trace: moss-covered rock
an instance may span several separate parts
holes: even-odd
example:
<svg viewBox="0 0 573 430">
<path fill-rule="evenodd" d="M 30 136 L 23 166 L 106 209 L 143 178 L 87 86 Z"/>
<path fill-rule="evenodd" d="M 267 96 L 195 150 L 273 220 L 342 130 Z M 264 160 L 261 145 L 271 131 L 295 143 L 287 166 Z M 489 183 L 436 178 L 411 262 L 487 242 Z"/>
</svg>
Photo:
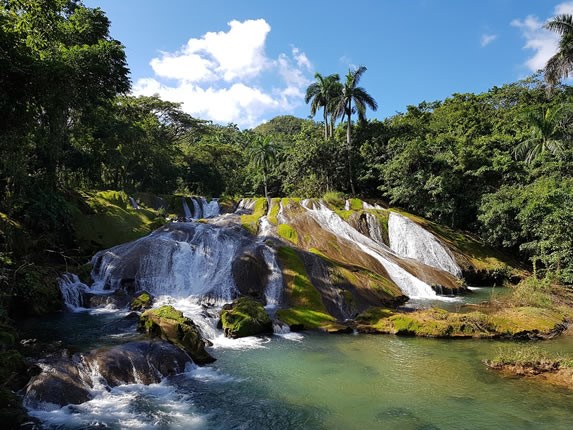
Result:
<svg viewBox="0 0 573 430">
<path fill-rule="evenodd" d="M 139 329 L 144 332 L 153 337 L 158 337 L 168 341 L 186 351 L 197 364 L 204 364 L 216 361 L 205 349 L 206 344 L 202 337 L 198 328 L 192 320 L 184 316 L 183 313 L 170 306 L 162 306 L 162 307 L 145 311 L 140 318 L 139 325 Z"/>
<path fill-rule="evenodd" d="M 263 198 L 256 198 L 253 209 L 251 214 L 241 215 L 241 223 L 244 228 L 254 235 L 257 235 L 259 219 L 265 215 L 267 211 L 268 207 L 268 203 L 267 199 Z"/>
<path fill-rule="evenodd" d="M 112 191 L 102 191 L 98 192 L 85 192 L 78 195 L 74 203 L 75 207 L 72 216 L 75 237 L 81 248 L 87 252 L 111 247 L 123 243 L 131 241 L 148 234 L 165 223 L 165 218 L 157 210 L 142 208 L 136 210 L 131 206 L 128 196 L 124 192 Z"/>
<path fill-rule="evenodd" d="M 282 309 L 277 312 L 277 317 L 289 326 L 293 331 L 316 329 L 329 326 L 336 323 L 336 319 L 332 316 L 324 312 L 317 311 L 302 307 L 295 307 L 287 309 Z"/>
<path fill-rule="evenodd" d="M 222 327 L 226 336 L 232 338 L 238 338 L 268 333 L 272 333 L 272 321 L 261 303 L 249 297 L 241 297 L 230 304 L 224 306 L 220 314 L 221 322 Z"/>
<path fill-rule="evenodd" d="M 297 231 L 287 224 L 280 224 L 277 229 L 277 234 L 282 238 L 287 240 L 292 243 L 296 245 L 299 243 Z"/>
<path fill-rule="evenodd" d="M 357 316 L 357 331 L 369 333 L 386 333 L 399 335 L 444 338 L 493 338 L 532 339 L 549 338 L 565 329 L 563 317 L 559 312 L 547 309 L 524 307 L 515 307 L 488 313 L 477 311 L 465 313 L 456 313 L 436 308 L 405 313 L 391 311 L 383 309 L 374 309 Z"/>
<path fill-rule="evenodd" d="M 133 299 L 130 306 L 131 310 L 138 311 L 142 311 L 151 308 L 153 301 L 153 297 L 147 292 L 142 292 Z"/>
</svg>

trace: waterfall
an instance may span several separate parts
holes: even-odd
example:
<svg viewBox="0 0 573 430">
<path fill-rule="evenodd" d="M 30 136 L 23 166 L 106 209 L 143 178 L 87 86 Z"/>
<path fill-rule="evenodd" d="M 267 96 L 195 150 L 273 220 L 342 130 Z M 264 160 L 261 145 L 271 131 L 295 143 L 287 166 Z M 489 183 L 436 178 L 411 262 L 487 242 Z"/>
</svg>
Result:
<svg viewBox="0 0 573 430">
<path fill-rule="evenodd" d="M 302 204 L 309 212 L 314 219 L 325 229 L 353 243 L 364 252 L 373 257 L 382 264 L 390 277 L 405 294 L 412 298 L 436 298 L 437 296 L 431 287 L 405 270 L 395 263 L 391 261 L 387 251 L 373 240 L 363 235 L 353 228 L 327 207 L 322 202 L 311 204 L 308 200 L 304 200 Z"/>
<path fill-rule="evenodd" d="M 349 211 L 351 207 L 350 202 L 349 200 L 345 200 L 345 206 L 344 210 L 347 211 Z"/>
<path fill-rule="evenodd" d="M 78 276 L 72 273 L 64 273 L 58 281 L 60 291 L 61 291 L 64 302 L 67 308 L 72 311 L 77 311 L 81 309 L 83 305 L 83 293 L 88 292 L 89 288 L 86 284 L 82 283 Z"/>
<path fill-rule="evenodd" d="M 212 199 L 209 203 L 205 198 L 201 197 L 200 200 L 201 206 L 202 208 L 203 218 L 212 218 L 216 217 L 220 215 L 220 207 L 217 199 Z"/>
<path fill-rule="evenodd" d="M 283 286 L 283 279 L 282 272 L 277 261 L 276 255 L 273 249 L 267 246 L 264 246 L 263 251 L 264 260 L 270 270 L 270 274 L 265 291 L 265 296 L 267 304 L 267 309 L 275 309 L 280 303 Z"/>
<path fill-rule="evenodd" d="M 449 250 L 432 234 L 408 218 L 391 211 L 388 222 L 388 229 L 390 248 L 398 255 L 414 259 L 433 267 L 446 271 L 459 278 L 462 276 L 462 272 Z"/>
<path fill-rule="evenodd" d="M 363 209 L 368 210 L 384 210 L 384 208 L 378 204 L 372 205 L 364 201 L 363 202 Z"/>
<path fill-rule="evenodd" d="M 203 215 L 202 206 L 199 201 L 195 198 L 191 198 L 191 199 L 193 206 L 193 219 L 199 219 L 203 218 Z"/>
<path fill-rule="evenodd" d="M 383 236 L 381 226 L 380 228 L 380 223 L 378 219 L 375 215 L 368 213 L 365 214 L 366 218 L 368 227 L 368 231 L 370 238 L 380 245 L 386 247 Z"/>
<path fill-rule="evenodd" d="M 187 221 L 192 219 L 192 214 L 190 209 L 185 198 L 182 198 L 182 203 L 183 207 L 184 215 L 185 220 Z"/>
<path fill-rule="evenodd" d="M 133 197 L 129 197 L 129 200 L 133 208 L 133 209 L 137 210 L 140 209 L 140 208 L 137 202 Z"/>
</svg>

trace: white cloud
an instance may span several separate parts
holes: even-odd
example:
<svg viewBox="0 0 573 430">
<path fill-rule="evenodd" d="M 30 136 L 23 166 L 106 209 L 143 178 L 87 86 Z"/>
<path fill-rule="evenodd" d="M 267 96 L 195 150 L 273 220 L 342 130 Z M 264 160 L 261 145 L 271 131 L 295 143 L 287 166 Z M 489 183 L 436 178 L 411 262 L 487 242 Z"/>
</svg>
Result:
<svg viewBox="0 0 573 430">
<path fill-rule="evenodd" d="M 307 76 L 312 66 L 306 54 L 293 46 L 289 54 L 282 53 L 275 59 L 268 57 L 265 52 L 266 39 L 272 28 L 264 19 L 240 21 L 235 20 L 228 23 L 229 31 L 209 32 L 198 38 L 191 38 L 178 52 L 164 52 L 150 62 L 155 76 L 139 79 L 134 85 L 134 94 L 139 95 L 157 94 L 164 99 L 182 103 L 185 111 L 197 117 L 223 123 L 235 122 L 242 127 L 252 127 L 274 115 L 290 112 L 303 102 L 305 88 L 310 82 Z"/>
<path fill-rule="evenodd" d="M 480 43 L 482 47 L 485 47 L 494 41 L 497 37 L 497 35 L 493 34 L 484 34 L 481 36 L 481 40 Z"/>
<path fill-rule="evenodd" d="M 555 33 L 543 28 L 544 23 L 537 17 L 531 15 L 522 20 L 516 19 L 511 22 L 511 25 L 520 29 L 526 42 L 523 49 L 529 49 L 534 51 L 533 55 L 525 62 L 525 66 L 534 72 L 544 68 L 548 60 L 557 52 L 559 40 L 559 36 Z M 561 3 L 555 6 L 553 16 L 564 14 L 573 14 L 573 1 Z"/>
</svg>

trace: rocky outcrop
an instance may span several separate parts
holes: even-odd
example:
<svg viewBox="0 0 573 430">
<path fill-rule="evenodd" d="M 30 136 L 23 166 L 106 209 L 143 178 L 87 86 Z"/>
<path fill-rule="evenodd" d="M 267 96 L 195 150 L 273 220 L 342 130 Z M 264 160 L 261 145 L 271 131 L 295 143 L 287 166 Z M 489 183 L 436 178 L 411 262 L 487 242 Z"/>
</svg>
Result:
<svg viewBox="0 0 573 430">
<path fill-rule="evenodd" d="M 150 384 L 159 382 L 163 377 L 183 372 L 190 359 L 182 350 L 167 342 L 146 341 L 128 343 L 110 348 L 103 348 L 92 351 L 86 354 L 76 354 L 70 357 L 38 362 L 35 367 L 37 375 L 32 378 L 24 390 L 24 403 L 27 407 L 37 409 L 48 409 L 71 404 L 80 404 L 93 398 L 93 389 L 96 382 L 103 383 L 107 388 L 125 384 L 136 383 Z M 94 381 L 94 376 L 99 381 Z"/>
<path fill-rule="evenodd" d="M 232 338 L 237 338 L 273 332 L 272 321 L 261 303 L 253 299 L 246 297 L 241 297 L 230 304 L 224 306 L 220 314 L 221 322 L 222 327 L 226 336 Z"/>
<path fill-rule="evenodd" d="M 206 344 L 198 328 L 193 321 L 171 306 L 162 306 L 162 307 L 145 311 L 140 318 L 139 325 L 139 329 L 151 336 L 163 339 L 177 346 L 189 354 L 195 363 L 200 364 L 210 363 L 216 360 L 205 350 Z"/>
<path fill-rule="evenodd" d="M 153 298 L 149 293 L 144 291 L 137 295 L 132 301 L 130 305 L 131 310 L 138 311 L 142 311 L 151 308 L 153 302 Z"/>
<path fill-rule="evenodd" d="M 261 247 L 252 247 L 254 248 L 244 250 L 241 254 L 237 255 L 232 264 L 232 274 L 235 285 L 241 294 L 257 298 L 263 298 L 265 288 L 267 284 L 269 275 L 269 269 L 264 259 Z"/>
</svg>

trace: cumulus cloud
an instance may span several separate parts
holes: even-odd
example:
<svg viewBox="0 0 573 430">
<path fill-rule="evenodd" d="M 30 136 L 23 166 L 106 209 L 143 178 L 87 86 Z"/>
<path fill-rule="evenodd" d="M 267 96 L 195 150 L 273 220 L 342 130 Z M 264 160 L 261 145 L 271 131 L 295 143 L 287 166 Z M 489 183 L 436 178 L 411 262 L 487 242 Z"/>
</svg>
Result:
<svg viewBox="0 0 573 430">
<path fill-rule="evenodd" d="M 481 39 L 480 43 L 482 47 L 485 47 L 494 41 L 497 37 L 497 35 L 493 34 L 483 34 L 481 38 Z"/>
<path fill-rule="evenodd" d="M 547 61 L 556 53 L 558 46 L 559 38 L 557 34 L 543 28 L 544 22 L 537 17 L 531 15 L 523 19 L 516 19 L 511 22 L 511 25 L 521 30 L 522 34 L 526 41 L 523 49 L 528 49 L 534 51 L 532 56 L 525 61 L 525 66 L 532 71 L 536 71 L 544 68 Z M 553 16 L 564 14 L 573 14 L 573 1 L 558 4 L 555 8 Z"/>
<path fill-rule="evenodd" d="M 313 67 L 306 54 L 296 47 L 291 47 L 289 53 L 282 53 L 276 58 L 271 58 L 265 54 L 265 46 L 271 27 L 264 19 L 240 21 L 234 20 L 228 23 L 229 31 L 209 32 L 198 38 L 192 38 L 176 52 L 163 52 L 150 63 L 155 76 L 139 79 L 134 86 L 134 94 L 139 95 L 158 95 L 166 100 L 181 102 L 185 111 L 199 118 L 212 120 L 219 123 L 236 123 L 242 127 L 252 127 L 274 115 L 291 112 L 303 102 L 305 88 L 310 83 L 308 75 Z"/>
</svg>

